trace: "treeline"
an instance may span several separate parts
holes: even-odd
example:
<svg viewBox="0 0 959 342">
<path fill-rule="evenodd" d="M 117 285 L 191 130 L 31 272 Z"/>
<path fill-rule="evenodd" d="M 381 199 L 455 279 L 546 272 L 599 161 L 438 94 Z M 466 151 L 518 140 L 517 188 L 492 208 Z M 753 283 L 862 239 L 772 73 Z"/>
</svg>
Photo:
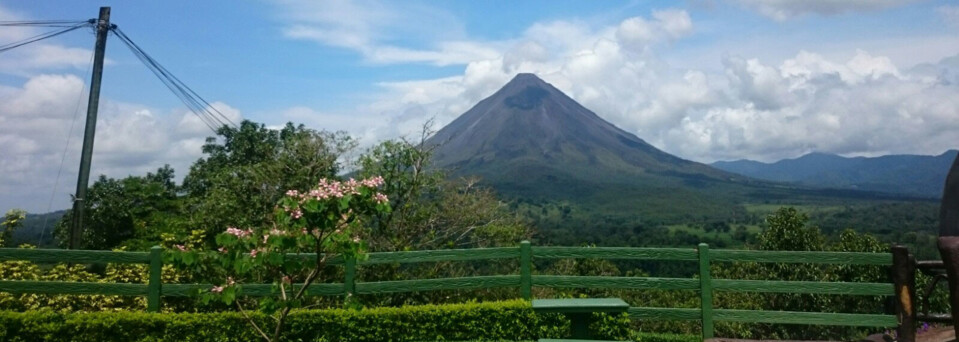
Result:
<svg viewBox="0 0 959 342">
<path fill-rule="evenodd" d="M 740 248 L 746 246 L 755 246 L 758 233 L 768 227 L 766 217 L 773 212 L 754 211 L 736 214 L 737 219 L 717 219 L 692 215 L 681 221 L 665 221 L 646 218 L 628 213 L 613 213 L 590 209 L 577 203 L 522 199 L 513 199 L 509 205 L 510 209 L 528 218 L 535 225 L 539 242 L 557 245 L 575 245 L 590 244 L 600 246 L 693 246 L 703 241 L 717 248 Z M 838 241 L 842 232 L 847 229 L 870 234 L 885 244 L 900 244 L 908 246 L 919 260 L 939 259 L 935 244 L 938 230 L 939 203 L 930 201 L 901 202 L 869 201 L 846 204 L 832 204 L 828 203 L 805 205 L 810 224 L 819 228 L 828 241 Z M 781 206 L 769 204 L 763 207 L 777 208 Z"/>
<path fill-rule="evenodd" d="M 175 170 L 166 165 L 153 172 L 118 179 L 100 176 L 88 190 L 80 249 L 105 249 L 146 250 L 155 244 L 169 248 L 176 244 L 212 248 L 215 235 L 230 227 L 263 227 L 271 225 L 276 202 L 289 190 L 307 191 L 321 179 L 362 178 L 375 175 L 385 178 L 384 190 L 394 210 L 367 221 L 371 251 L 481 247 L 515 243 L 530 236 L 529 225 L 506 208 L 491 191 L 475 186 L 475 182 L 467 179 L 447 180 L 442 171 L 430 168 L 431 149 L 422 141 L 394 140 L 386 141 L 356 155 L 356 142 L 344 133 L 319 131 L 289 124 L 279 129 L 271 129 L 261 124 L 245 121 L 235 128 L 224 126 L 202 146 L 203 156 L 190 166 L 181 184 L 175 182 Z M 65 247 L 69 239 L 72 210 L 68 210 L 58 220 L 53 235 L 58 246 Z"/>
</svg>

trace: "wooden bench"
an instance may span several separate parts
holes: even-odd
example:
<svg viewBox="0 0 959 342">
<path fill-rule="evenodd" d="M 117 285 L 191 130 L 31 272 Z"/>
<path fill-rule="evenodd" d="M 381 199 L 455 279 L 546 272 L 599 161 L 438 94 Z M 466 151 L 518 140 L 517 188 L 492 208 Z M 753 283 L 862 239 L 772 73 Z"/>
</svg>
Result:
<svg viewBox="0 0 959 342">
<path fill-rule="evenodd" d="M 591 314 L 595 312 L 620 313 L 625 312 L 629 309 L 629 304 L 618 298 L 572 298 L 570 299 L 536 299 L 532 300 L 532 307 L 535 312 L 540 313 L 552 313 L 556 312 L 565 314 L 571 320 L 571 339 L 588 340 L 591 336 L 588 328 L 588 324 Z"/>
</svg>

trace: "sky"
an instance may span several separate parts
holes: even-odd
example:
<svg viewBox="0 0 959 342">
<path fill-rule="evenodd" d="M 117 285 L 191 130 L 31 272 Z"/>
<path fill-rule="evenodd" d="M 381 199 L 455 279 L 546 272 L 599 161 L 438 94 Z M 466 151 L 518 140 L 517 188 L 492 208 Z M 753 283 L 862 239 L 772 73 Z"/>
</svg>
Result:
<svg viewBox="0 0 959 342">
<path fill-rule="evenodd" d="M 605 119 L 669 153 L 700 162 L 747 159 L 769 162 L 817 151 L 855 157 L 894 154 L 936 155 L 959 147 L 959 4 L 951 1 L 864 0 L 769 0 L 609 1 L 379 1 L 373 0 L 49 1 L 13 0 L 0 3 L 0 21 L 41 20 L 84 20 L 97 17 L 99 6 L 112 6 L 112 22 L 156 60 L 233 121 L 246 119 L 277 127 L 289 121 L 320 130 L 345 131 L 360 140 L 360 150 L 381 141 L 415 134 L 429 120 L 439 129 L 522 72 L 533 72 Z M 93 29 L 84 29 L 0 53 L 0 211 L 19 207 L 36 213 L 67 208 L 75 188 L 94 41 Z M 92 174 L 113 177 L 142 175 L 169 163 L 180 179 L 202 154 L 200 148 L 211 131 L 150 73 L 118 38 L 108 38 Z M 44 32 L 49 28 L 0 27 L 0 46 Z"/>
</svg>

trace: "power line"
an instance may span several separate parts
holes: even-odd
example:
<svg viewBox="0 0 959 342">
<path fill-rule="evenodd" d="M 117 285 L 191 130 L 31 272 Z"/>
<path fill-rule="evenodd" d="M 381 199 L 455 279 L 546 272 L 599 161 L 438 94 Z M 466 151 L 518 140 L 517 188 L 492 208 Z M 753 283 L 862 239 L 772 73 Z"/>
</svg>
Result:
<svg viewBox="0 0 959 342">
<path fill-rule="evenodd" d="M 0 53 L 28 44 L 60 35 L 83 27 L 87 27 L 91 25 L 89 22 L 84 22 L 74 25 L 62 30 L 56 30 L 36 35 L 17 42 L 12 43 L 5 45 L 0 46 Z"/>
<path fill-rule="evenodd" d="M 71 27 L 75 25 L 85 23 L 94 24 L 97 19 L 91 19 L 87 20 L 51 20 L 17 21 L 0 21 L 0 27 L 20 26 L 25 27 Z"/>
<path fill-rule="evenodd" d="M 170 90 L 209 128 L 215 133 L 219 127 L 226 126 L 231 126 L 236 127 L 235 123 L 219 111 L 173 74 L 159 63 L 134 42 L 121 30 L 114 25 L 111 30 L 133 53 L 142 62 L 155 74 L 166 87 Z"/>
</svg>

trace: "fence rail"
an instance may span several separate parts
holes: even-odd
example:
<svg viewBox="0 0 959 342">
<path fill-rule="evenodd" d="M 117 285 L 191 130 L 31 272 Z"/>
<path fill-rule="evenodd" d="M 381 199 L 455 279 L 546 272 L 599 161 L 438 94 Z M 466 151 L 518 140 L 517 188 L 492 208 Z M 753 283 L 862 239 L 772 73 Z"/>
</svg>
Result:
<svg viewBox="0 0 959 342">
<path fill-rule="evenodd" d="M 562 288 L 649 289 L 697 291 L 700 295 L 700 308 L 630 307 L 628 317 L 638 320 L 674 320 L 701 321 L 703 339 L 713 337 L 713 321 L 888 327 L 898 326 L 900 341 L 914 341 L 914 314 L 910 291 L 914 291 L 915 262 L 903 247 L 893 247 L 893 253 L 799 252 L 735 250 L 710 250 L 706 243 L 694 248 L 561 247 L 533 246 L 524 241 L 518 247 L 371 253 L 363 260 L 331 258 L 327 264 L 345 268 L 343 282 L 312 284 L 306 294 L 313 296 L 340 296 L 348 294 L 375 294 L 443 290 L 464 290 L 498 288 L 518 288 L 520 297 L 531 300 L 533 287 Z M 126 252 L 0 248 L 0 261 L 22 260 L 43 263 L 132 263 L 149 265 L 149 280 L 147 284 L 65 282 L 0 280 L 0 292 L 19 293 L 115 295 L 126 296 L 147 296 L 148 311 L 159 312 L 161 297 L 185 297 L 212 287 L 208 284 L 162 284 L 160 276 L 162 265 L 162 249 L 155 247 L 148 252 Z M 713 308 L 713 295 L 718 292 L 787 293 L 897 297 L 897 315 L 743 310 Z M 792 281 L 712 279 L 709 268 L 715 264 L 730 262 L 785 263 L 893 266 L 893 279 L 888 283 Z M 533 274 L 533 263 L 537 260 L 586 258 L 590 259 L 697 262 L 700 269 L 696 278 L 622 277 L 600 276 L 568 276 Z M 519 260 L 519 268 L 515 274 L 449 278 L 361 282 L 356 279 L 357 268 L 370 265 L 463 261 L 505 260 Z M 243 284 L 243 295 L 252 297 L 273 296 L 272 284 Z M 314 255 L 296 255 L 314 259 Z"/>
</svg>

